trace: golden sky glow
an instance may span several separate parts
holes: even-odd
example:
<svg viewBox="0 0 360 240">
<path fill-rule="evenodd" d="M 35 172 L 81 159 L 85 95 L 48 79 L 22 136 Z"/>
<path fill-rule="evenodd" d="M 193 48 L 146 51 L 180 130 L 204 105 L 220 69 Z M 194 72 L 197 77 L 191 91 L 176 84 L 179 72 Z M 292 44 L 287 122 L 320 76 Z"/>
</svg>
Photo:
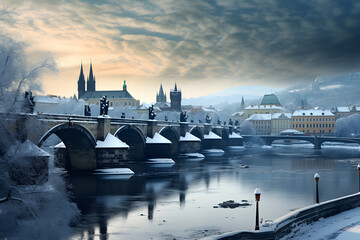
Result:
<svg viewBox="0 0 360 240">
<path fill-rule="evenodd" d="M 6 7 L 15 8 L 14 21 L 6 24 L 6 31 L 29 44 L 28 52 L 31 59 L 41 57 L 44 52 L 50 52 L 58 64 L 58 71 L 43 76 L 44 93 L 70 97 L 76 92 L 81 60 L 84 64 L 85 78 L 88 74 L 90 58 L 93 64 L 97 90 L 114 90 L 121 89 L 123 80 L 127 80 L 128 90 L 136 98 L 147 102 L 154 101 L 161 82 L 167 94 L 176 81 L 186 98 L 204 95 L 231 87 L 249 85 L 260 85 L 282 88 L 303 81 L 312 81 L 318 75 L 330 75 L 359 71 L 359 21 L 360 4 L 352 3 L 341 4 L 333 3 L 329 5 L 331 1 L 313 2 L 294 1 L 287 4 L 280 1 L 220 1 L 212 3 L 205 1 L 173 1 L 169 0 L 149 1 L 90 1 L 70 0 L 56 1 L 47 0 L 15 1 L 5 0 Z"/>
</svg>

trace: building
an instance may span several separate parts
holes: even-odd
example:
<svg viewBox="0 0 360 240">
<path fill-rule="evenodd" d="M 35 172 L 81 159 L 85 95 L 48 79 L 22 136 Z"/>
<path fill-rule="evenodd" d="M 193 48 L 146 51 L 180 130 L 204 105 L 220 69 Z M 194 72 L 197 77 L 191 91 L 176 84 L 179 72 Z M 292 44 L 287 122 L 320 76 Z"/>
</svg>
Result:
<svg viewBox="0 0 360 240">
<path fill-rule="evenodd" d="M 340 118 L 349 116 L 353 114 L 359 114 L 360 112 L 360 106 L 356 105 L 354 105 L 350 107 L 336 107 L 331 109 L 331 112 L 336 116 L 336 120 Z"/>
<path fill-rule="evenodd" d="M 312 135 L 333 133 L 335 128 L 335 115 L 329 111 L 315 110 L 298 110 L 293 113 L 292 118 L 292 129 L 295 129 L 306 134 L 312 134 Z"/>
<path fill-rule="evenodd" d="M 99 104 L 100 99 L 105 95 L 109 101 L 109 105 L 110 107 L 118 105 L 122 107 L 133 106 L 140 106 L 140 101 L 133 98 L 127 90 L 126 80 L 124 80 L 123 86 L 123 90 L 116 90 L 96 91 L 96 84 L 95 75 L 93 74 L 92 63 L 90 63 L 90 70 L 86 85 L 85 87 L 85 79 L 83 71 L 83 66 L 81 62 L 81 67 L 78 82 L 78 99 L 82 99 L 88 103 L 86 104 Z M 86 88 L 87 85 L 87 90 Z"/>
<path fill-rule="evenodd" d="M 291 113 L 273 113 L 271 116 L 271 134 L 279 134 L 283 131 L 289 129 L 291 129 L 292 120 L 291 117 Z"/>
<path fill-rule="evenodd" d="M 259 105 L 251 105 L 245 108 L 244 111 L 244 118 L 248 118 L 255 114 L 270 114 L 277 113 L 285 111 L 284 110 L 275 94 L 266 94 Z"/>
<path fill-rule="evenodd" d="M 170 97 L 171 103 L 170 110 L 173 111 L 181 111 L 181 101 L 182 95 L 181 90 L 178 90 L 176 82 L 175 85 L 174 89 L 170 91 Z"/>
<path fill-rule="evenodd" d="M 247 118 L 255 114 L 270 114 L 282 112 L 284 111 L 284 108 L 280 106 L 270 105 L 251 105 L 247 107 L 246 107 L 244 111 L 244 117 Z"/>
<path fill-rule="evenodd" d="M 257 135 L 270 135 L 271 131 L 271 114 L 253 114 L 253 115 L 246 119 L 246 121 L 249 121 L 253 126 L 255 130 Z"/>
</svg>

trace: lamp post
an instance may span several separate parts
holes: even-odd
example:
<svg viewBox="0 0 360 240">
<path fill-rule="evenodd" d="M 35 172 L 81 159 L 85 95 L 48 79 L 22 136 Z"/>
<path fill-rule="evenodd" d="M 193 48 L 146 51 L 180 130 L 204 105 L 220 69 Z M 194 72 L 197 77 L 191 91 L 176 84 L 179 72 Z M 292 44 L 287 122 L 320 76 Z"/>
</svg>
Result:
<svg viewBox="0 0 360 240">
<path fill-rule="evenodd" d="M 254 192 L 255 196 L 256 206 L 256 217 L 255 226 L 255 230 L 259 230 L 259 213 L 258 204 L 260 200 L 260 198 L 261 192 L 259 188 L 256 188 Z"/>
<path fill-rule="evenodd" d="M 319 203 L 319 195 L 318 186 L 320 175 L 317 173 L 315 173 L 314 177 L 316 185 L 316 203 Z"/>
<path fill-rule="evenodd" d="M 360 164 L 358 164 L 357 168 L 359 175 L 359 193 L 360 191 Z"/>
</svg>

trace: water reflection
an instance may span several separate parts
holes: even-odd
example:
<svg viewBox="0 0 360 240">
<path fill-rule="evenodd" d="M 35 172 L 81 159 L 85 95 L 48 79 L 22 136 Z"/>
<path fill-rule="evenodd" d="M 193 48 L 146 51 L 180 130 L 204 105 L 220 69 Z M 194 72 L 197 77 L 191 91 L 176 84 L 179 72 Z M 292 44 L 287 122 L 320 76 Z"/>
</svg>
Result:
<svg viewBox="0 0 360 240">
<path fill-rule="evenodd" d="M 144 164 L 133 165 L 129 166 L 136 174 L 129 179 L 111 179 L 90 175 L 71 175 L 69 181 L 73 186 L 72 191 L 76 202 L 81 210 L 82 216 L 75 229 L 76 233 L 75 237 L 94 239 L 127 239 L 151 238 L 160 239 L 174 238 L 191 239 L 204 236 L 204 229 L 211 230 L 216 233 L 242 229 L 252 229 L 254 220 L 253 207 L 231 209 L 216 209 L 212 207 L 225 200 L 249 200 L 252 204 L 254 188 L 259 186 L 263 193 L 261 204 L 261 218 L 274 219 L 294 209 L 315 203 L 313 172 L 319 172 L 321 176 L 320 183 L 320 201 L 322 201 L 352 193 L 357 191 L 358 177 L 356 167 L 360 151 L 356 148 L 351 149 L 337 148 L 333 146 L 320 151 L 309 148 L 275 146 L 270 148 L 239 148 L 226 152 L 224 156 L 207 158 L 202 161 L 187 161 L 183 159 L 176 159 L 176 164 L 167 168 L 154 168 Z M 242 164 L 248 165 L 250 168 L 241 168 Z"/>
</svg>

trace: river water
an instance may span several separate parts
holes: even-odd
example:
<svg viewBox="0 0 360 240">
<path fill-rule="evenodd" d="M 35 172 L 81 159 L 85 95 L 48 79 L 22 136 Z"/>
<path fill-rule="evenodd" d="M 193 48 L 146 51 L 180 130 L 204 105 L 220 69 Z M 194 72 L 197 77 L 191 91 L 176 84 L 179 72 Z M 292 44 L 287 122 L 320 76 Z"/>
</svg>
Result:
<svg viewBox="0 0 360 240">
<path fill-rule="evenodd" d="M 82 214 L 74 229 L 73 239 L 195 239 L 236 230 L 253 230 L 255 221 L 254 189 L 259 186 L 262 193 L 259 205 L 261 219 L 275 219 L 295 209 L 315 203 L 315 185 L 313 176 L 317 171 L 320 175 L 319 189 L 320 202 L 353 193 L 358 191 L 358 174 L 356 166 L 360 161 L 360 148 L 356 145 L 326 145 L 320 150 L 314 150 L 311 144 L 300 145 L 245 148 L 241 147 L 226 150 L 224 156 L 208 156 L 202 161 L 179 159 L 174 158 L 176 165 L 164 167 L 142 164 L 129 166 L 136 174 L 130 178 L 107 178 L 91 175 L 71 175 L 69 180 L 72 185 L 73 196 Z M 247 200 L 252 205 L 247 207 L 229 208 L 214 208 L 220 203 L 228 200 L 240 201 Z M 249 168 L 242 168 L 246 164 Z"/>
</svg>

